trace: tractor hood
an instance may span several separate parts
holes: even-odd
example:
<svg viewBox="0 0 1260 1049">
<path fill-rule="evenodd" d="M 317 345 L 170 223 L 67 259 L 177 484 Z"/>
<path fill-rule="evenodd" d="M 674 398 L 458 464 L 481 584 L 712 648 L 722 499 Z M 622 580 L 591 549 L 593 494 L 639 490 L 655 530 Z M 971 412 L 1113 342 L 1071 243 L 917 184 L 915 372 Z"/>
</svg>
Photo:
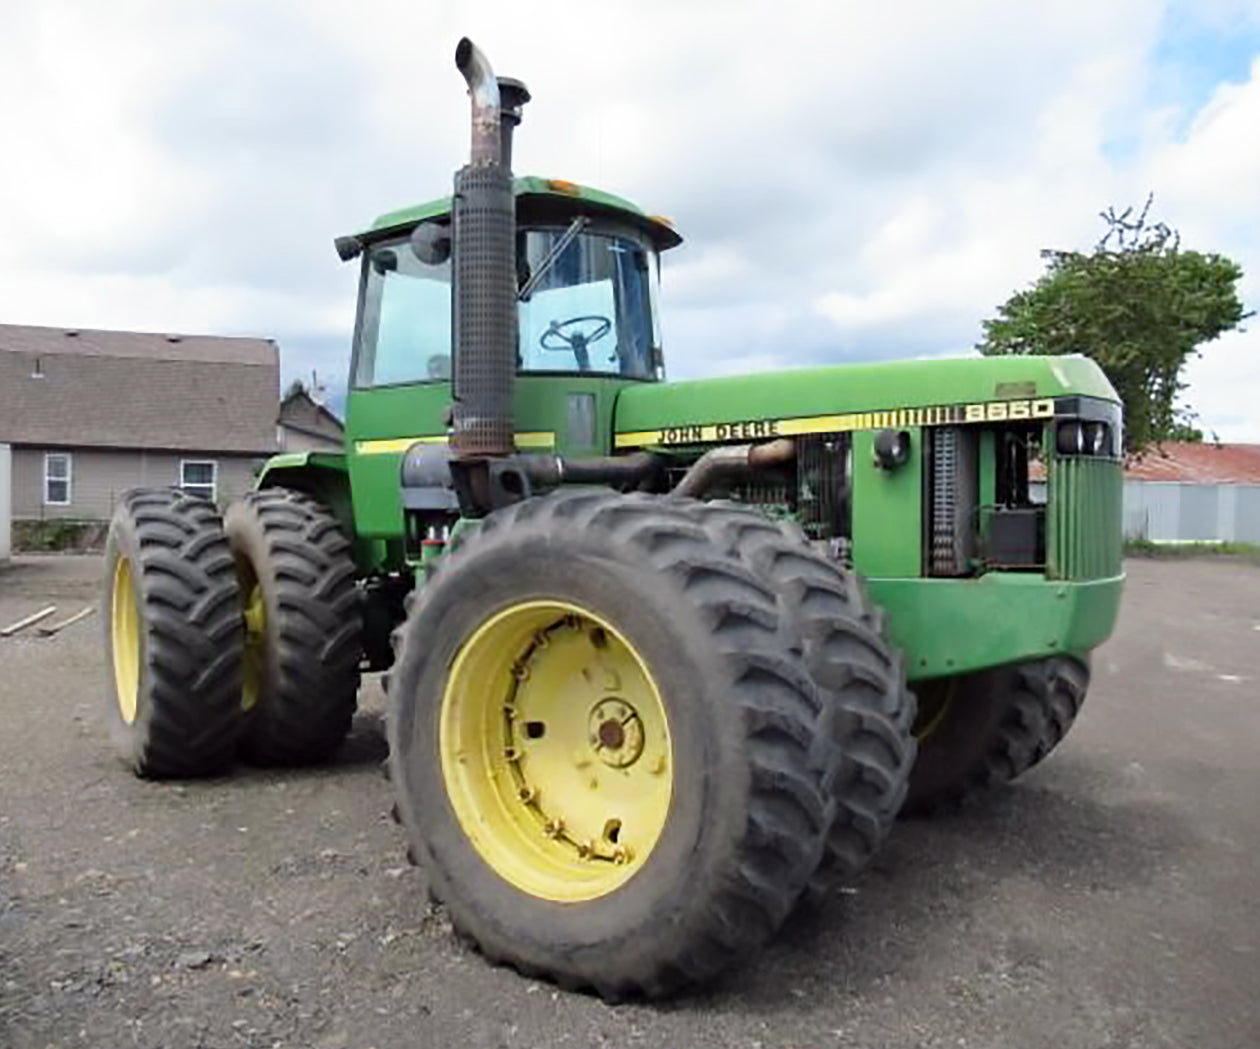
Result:
<svg viewBox="0 0 1260 1049">
<path fill-rule="evenodd" d="M 907 361 L 837 366 L 639 386 L 623 390 L 617 399 L 614 418 L 614 445 L 619 449 L 661 445 L 760 440 L 809 433 L 976 422 L 1045 418 L 1056 415 L 1056 399 L 1073 396 L 1118 402 L 1117 394 L 1097 364 L 1083 355 L 1048 357 L 1021 356 Z"/>
</svg>

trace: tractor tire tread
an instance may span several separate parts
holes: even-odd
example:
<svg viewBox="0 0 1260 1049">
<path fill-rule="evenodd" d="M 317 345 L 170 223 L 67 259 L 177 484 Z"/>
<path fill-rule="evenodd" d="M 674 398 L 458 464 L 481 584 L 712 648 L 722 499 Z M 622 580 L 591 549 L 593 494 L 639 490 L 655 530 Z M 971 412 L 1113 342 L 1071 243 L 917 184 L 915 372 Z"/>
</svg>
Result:
<svg viewBox="0 0 1260 1049">
<path fill-rule="evenodd" d="M 187 777 L 219 774 L 231 765 L 243 724 L 240 707 L 242 630 L 235 572 L 221 517 L 213 504 L 175 489 L 136 489 L 122 496 L 114 522 L 127 518 L 137 547 L 131 565 L 138 603 L 140 629 L 144 634 L 148 693 L 143 700 L 149 711 L 143 727 L 130 726 L 127 759 L 137 774 L 147 778 Z M 111 587 L 107 584 L 104 602 L 108 604 Z M 102 617 L 108 627 L 111 614 Z"/>
<path fill-rule="evenodd" d="M 805 645 L 805 661 L 826 702 L 814 727 L 813 763 L 823 768 L 829 791 L 828 831 L 823 859 L 810 881 L 808 899 L 815 903 L 842 882 L 851 881 L 873 858 L 889 834 L 904 801 L 916 750 L 912 730 L 916 708 L 914 696 L 906 687 L 901 653 L 885 640 L 883 611 L 871 602 L 858 575 L 818 553 L 798 526 L 790 522 L 775 522 L 734 503 L 691 503 L 691 512 L 722 536 L 727 548 L 756 569 L 785 602 Z"/>
<path fill-rule="evenodd" d="M 911 816 L 934 816 L 956 813 L 976 797 L 1016 779 L 1046 758 L 1063 740 L 1082 708 L 1090 680 L 1089 664 L 1073 656 L 1056 656 L 1032 661 L 1010 668 L 998 668 L 998 672 L 1008 671 L 1010 684 L 1004 695 L 1006 708 L 988 745 L 970 769 L 963 770 L 949 786 L 928 796 L 916 797 L 912 794 L 904 812 Z"/>
<path fill-rule="evenodd" d="M 250 716 L 240 747 L 242 757 L 256 765 L 293 766 L 323 763 L 341 745 L 350 729 L 359 689 L 362 622 L 351 544 L 336 518 L 325 506 L 304 493 L 282 488 L 265 488 L 250 493 L 227 511 L 227 526 L 234 548 L 246 528 L 256 526 L 261 536 L 262 554 L 253 568 L 261 581 L 265 572 L 274 597 L 268 623 L 274 618 L 275 674 Z"/>
</svg>

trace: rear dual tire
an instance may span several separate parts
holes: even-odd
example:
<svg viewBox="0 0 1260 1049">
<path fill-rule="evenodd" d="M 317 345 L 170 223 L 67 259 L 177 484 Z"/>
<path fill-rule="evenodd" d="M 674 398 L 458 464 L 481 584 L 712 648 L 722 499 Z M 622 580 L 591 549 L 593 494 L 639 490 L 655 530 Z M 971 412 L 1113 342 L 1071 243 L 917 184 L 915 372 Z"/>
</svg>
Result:
<svg viewBox="0 0 1260 1049">
<path fill-rule="evenodd" d="M 107 539 L 105 585 L 102 603 L 110 697 L 105 709 L 111 737 L 119 757 L 139 775 L 147 777 L 185 777 L 221 773 L 230 765 L 246 722 L 240 705 L 242 629 L 239 594 L 232 556 L 215 506 L 173 489 L 128 491 L 117 508 Z"/>
<path fill-rule="evenodd" d="M 310 497 L 287 489 L 273 488 L 251 492 L 227 509 L 224 529 L 235 559 L 245 621 L 243 695 L 247 724 L 241 739 L 241 755 L 253 764 L 271 766 L 313 765 L 326 761 L 346 739 L 356 707 L 362 652 L 362 620 L 349 539 L 332 513 Z"/>
<path fill-rule="evenodd" d="M 229 509 L 226 524 L 212 504 L 174 489 L 140 489 L 125 494 L 115 513 L 108 536 L 102 609 L 110 691 L 105 713 L 116 751 L 137 774 L 149 777 L 184 777 L 223 773 L 239 753 L 259 765 L 296 765 L 325 761 L 344 740 L 353 714 L 359 678 L 361 622 L 349 542 L 330 512 L 305 496 L 277 489 L 252 493 Z"/>
</svg>

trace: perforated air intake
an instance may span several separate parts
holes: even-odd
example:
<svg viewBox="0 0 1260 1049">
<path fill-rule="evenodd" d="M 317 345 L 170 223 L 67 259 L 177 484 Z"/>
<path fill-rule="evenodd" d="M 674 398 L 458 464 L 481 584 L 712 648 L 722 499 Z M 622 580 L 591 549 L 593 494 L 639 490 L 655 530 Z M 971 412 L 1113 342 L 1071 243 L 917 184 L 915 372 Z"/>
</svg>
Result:
<svg viewBox="0 0 1260 1049">
<path fill-rule="evenodd" d="M 466 166 L 455 175 L 453 308 L 454 366 L 453 449 L 460 458 L 509 454 L 515 449 L 512 399 L 517 347 L 516 281 L 514 254 L 515 208 L 511 172 L 503 166 Z"/>
</svg>

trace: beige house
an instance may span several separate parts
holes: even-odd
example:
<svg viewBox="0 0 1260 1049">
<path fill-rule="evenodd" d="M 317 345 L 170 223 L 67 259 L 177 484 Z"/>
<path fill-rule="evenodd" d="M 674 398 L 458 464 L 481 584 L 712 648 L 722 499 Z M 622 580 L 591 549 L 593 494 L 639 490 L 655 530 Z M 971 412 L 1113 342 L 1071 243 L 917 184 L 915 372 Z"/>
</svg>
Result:
<svg viewBox="0 0 1260 1049">
<path fill-rule="evenodd" d="M 250 489 L 257 465 L 277 449 L 278 350 L 271 340 L 0 325 L 0 443 L 11 444 L 11 510 L 14 521 L 59 519 L 81 521 L 107 520 L 122 492 L 137 486 L 177 486 L 224 503 Z"/>
<path fill-rule="evenodd" d="M 306 451 L 322 451 L 341 452 L 344 447 L 344 427 L 339 419 L 304 388 L 293 386 L 281 402 L 279 413 L 279 436 L 282 450 L 291 452 Z"/>
</svg>

